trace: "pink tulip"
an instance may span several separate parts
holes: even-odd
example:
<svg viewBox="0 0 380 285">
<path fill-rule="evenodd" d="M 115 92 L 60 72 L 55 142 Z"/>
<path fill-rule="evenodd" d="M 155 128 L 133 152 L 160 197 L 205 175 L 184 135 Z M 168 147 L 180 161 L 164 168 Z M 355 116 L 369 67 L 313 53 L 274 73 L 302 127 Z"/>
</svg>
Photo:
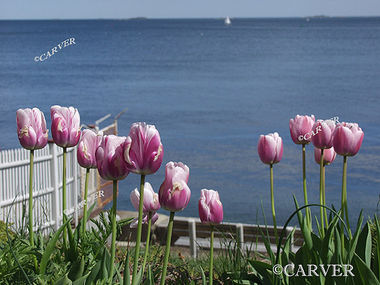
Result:
<svg viewBox="0 0 380 285">
<path fill-rule="evenodd" d="M 130 171 L 134 173 L 143 175 L 155 173 L 160 168 L 163 158 L 163 147 L 161 142 L 159 133 L 154 125 L 148 125 L 144 122 L 140 122 L 132 124 L 129 135 L 127 138 L 124 150 L 124 157 Z"/>
<path fill-rule="evenodd" d="M 159 201 L 162 207 L 169 211 L 174 212 L 183 210 L 188 204 L 190 200 L 191 192 L 187 184 L 189 177 L 189 168 L 184 164 L 180 162 L 177 163 L 173 162 L 166 163 L 165 179 L 161 186 L 159 190 Z"/>
<path fill-rule="evenodd" d="M 297 115 L 294 119 L 290 119 L 289 124 L 290 132 L 292 140 L 297 144 L 306 144 L 310 143 L 311 139 L 311 134 L 310 136 L 314 123 L 315 123 L 315 119 L 314 115 L 309 116 L 305 115 L 303 116 Z"/>
<path fill-rule="evenodd" d="M 258 142 L 258 153 L 262 162 L 266 164 L 274 164 L 280 162 L 281 159 L 283 154 L 283 143 L 281 138 L 277 132 L 273 133 L 271 133 L 267 135 L 261 135 Z"/>
<path fill-rule="evenodd" d="M 223 207 L 219 197 L 218 191 L 203 189 L 201 191 L 201 196 L 199 200 L 198 206 L 199 210 L 199 216 L 202 223 L 220 224 L 222 222 L 223 218 Z"/>
<path fill-rule="evenodd" d="M 335 128 L 335 122 L 332 120 L 319 120 L 313 125 L 312 136 L 311 140 L 314 146 L 321 149 L 327 149 L 332 147 L 333 145 L 333 135 Z"/>
<path fill-rule="evenodd" d="M 145 181 L 144 188 L 143 211 L 143 213 L 156 212 L 160 207 L 159 199 L 157 193 L 155 193 L 150 183 Z M 139 209 L 140 194 L 137 188 L 132 191 L 130 195 L 130 199 L 135 209 L 138 211 Z"/>
<path fill-rule="evenodd" d="M 334 147 L 332 147 L 328 149 L 324 149 L 323 158 L 323 163 L 324 165 L 328 165 L 332 163 L 335 160 L 336 154 Z M 314 154 L 315 162 L 318 164 L 320 164 L 321 156 L 321 149 L 315 147 L 314 150 Z"/>
<path fill-rule="evenodd" d="M 78 162 L 82 167 L 87 168 L 95 168 L 97 167 L 96 158 L 95 154 L 97 149 L 100 145 L 102 141 L 102 137 L 100 134 L 96 134 L 93 130 L 86 129 L 82 132 L 82 136 L 79 142 L 79 144 L 77 150 L 77 158 Z"/>
<path fill-rule="evenodd" d="M 80 138 L 80 117 L 79 113 L 77 109 L 72 107 L 63 107 L 56 105 L 51 107 L 51 119 L 52 121 L 51 130 L 54 142 L 59 146 L 64 147 L 72 147 L 77 145 Z"/>
<path fill-rule="evenodd" d="M 356 155 L 360 148 L 364 137 L 364 133 L 357 123 L 348 123 L 342 122 L 344 123 L 339 124 L 335 130 L 333 143 L 336 153 L 337 153 L 343 156 L 352 156 Z"/>
<path fill-rule="evenodd" d="M 158 219 L 159 215 L 156 213 L 154 213 L 151 218 L 151 220 L 152 226 Z M 138 225 L 138 218 L 136 218 L 131 222 L 130 227 L 131 228 L 136 228 Z M 143 218 L 142 219 L 142 224 L 148 224 L 148 214 L 144 214 Z"/>
<path fill-rule="evenodd" d="M 46 146 L 48 139 L 48 131 L 46 127 L 46 123 L 44 115 L 37 107 L 32 109 L 28 108 L 26 109 L 21 109 L 17 110 L 16 114 L 17 126 L 18 137 L 21 145 L 26 149 L 31 150 L 44 148 Z"/>
<path fill-rule="evenodd" d="M 126 137 L 121 137 L 113 135 L 109 135 L 107 136 L 103 136 L 102 141 L 100 145 L 96 151 L 96 158 L 98 171 L 100 175 L 103 179 L 110 180 L 120 180 L 125 178 L 129 173 L 127 166 L 123 158 L 123 149 Z"/>
</svg>

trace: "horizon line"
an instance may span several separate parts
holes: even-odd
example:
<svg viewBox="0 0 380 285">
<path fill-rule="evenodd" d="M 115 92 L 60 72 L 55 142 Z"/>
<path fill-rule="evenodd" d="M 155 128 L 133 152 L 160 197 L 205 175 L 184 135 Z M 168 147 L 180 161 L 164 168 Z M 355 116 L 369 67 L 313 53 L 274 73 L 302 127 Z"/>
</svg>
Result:
<svg viewBox="0 0 380 285">
<path fill-rule="evenodd" d="M 89 20 L 183 20 L 200 19 L 198 20 L 205 19 L 223 19 L 227 16 L 209 17 L 155 17 L 137 16 L 139 17 L 117 18 L 101 18 L 103 17 L 95 18 L 25 18 L 15 19 L 1 18 L 0 21 L 46 21 L 57 20 L 64 21 L 77 20 L 75 21 L 84 20 L 82 21 Z M 256 16 L 252 17 L 238 16 L 228 16 L 229 18 L 234 19 L 297 19 L 312 18 L 316 19 L 333 18 L 379 18 L 380 15 L 372 15 L 338 16 L 334 16 L 326 15 L 320 14 L 322 15 L 300 16 Z"/>
</svg>

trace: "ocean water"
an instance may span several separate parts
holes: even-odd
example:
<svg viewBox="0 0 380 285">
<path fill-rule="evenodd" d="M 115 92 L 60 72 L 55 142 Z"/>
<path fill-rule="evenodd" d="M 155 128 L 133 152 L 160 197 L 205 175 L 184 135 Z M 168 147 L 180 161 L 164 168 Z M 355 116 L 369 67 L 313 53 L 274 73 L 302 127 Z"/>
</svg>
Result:
<svg viewBox="0 0 380 285">
<path fill-rule="evenodd" d="M 307 20 L 300 19 L 232 19 L 232 26 L 225 26 L 222 19 L 168 20 L 24 21 L 0 21 L 0 112 L 0 149 L 19 147 L 16 132 L 15 113 L 18 108 L 38 106 L 45 114 L 50 126 L 50 106 L 55 104 L 76 106 L 79 110 L 82 122 L 88 124 L 109 113 L 115 115 L 124 108 L 129 108 L 119 120 L 119 134 L 128 135 L 130 125 L 137 120 L 155 124 L 160 132 L 165 151 L 164 162 L 181 161 L 189 166 L 192 195 L 188 208 L 177 215 L 198 216 L 197 203 L 202 188 L 218 190 L 224 206 L 225 220 L 251 223 L 264 222 L 262 207 L 267 220 L 271 224 L 269 181 L 269 167 L 261 163 L 256 148 L 259 135 L 276 131 L 283 137 L 284 153 L 282 161 L 274 166 L 275 205 L 278 223 L 283 224 L 294 209 L 292 194 L 303 204 L 301 162 L 301 147 L 291 142 L 288 121 L 297 114 L 314 114 L 320 120 L 338 116 L 340 121 L 358 122 L 366 134 L 361 149 L 357 156 L 348 159 L 348 201 L 351 220 L 356 221 L 359 212 L 362 208 L 366 217 L 376 214 L 380 191 L 380 114 L 380 18 L 328 18 Z M 326 194 L 328 204 L 340 205 L 342 158 L 338 156 L 335 162 L 326 168 Z M 313 157 L 313 147 L 308 145 L 307 152 L 308 189 L 310 202 L 319 202 L 319 168 Z M 139 183 L 138 175 L 131 174 L 120 184 L 119 209 L 132 210 L 129 194 Z M 64 48 L 43 62 L 35 62 L 34 58 L 50 50 L 66 39 L 74 37 L 76 44 Z M 164 164 L 157 173 L 146 178 L 157 191 L 164 178 Z"/>
</svg>

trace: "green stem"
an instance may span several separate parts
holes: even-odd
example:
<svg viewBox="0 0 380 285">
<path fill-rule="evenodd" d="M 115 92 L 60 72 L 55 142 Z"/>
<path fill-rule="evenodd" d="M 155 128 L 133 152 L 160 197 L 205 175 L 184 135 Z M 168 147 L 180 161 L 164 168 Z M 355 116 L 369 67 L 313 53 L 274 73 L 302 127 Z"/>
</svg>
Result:
<svg viewBox="0 0 380 285">
<path fill-rule="evenodd" d="M 209 275 L 209 285 L 212 285 L 213 283 L 213 256 L 214 246 L 213 248 L 214 240 L 214 227 L 215 226 L 211 225 L 211 232 L 210 249 L 210 258 Z"/>
<path fill-rule="evenodd" d="M 276 244 L 278 240 L 277 227 L 275 213 L 274 199 L 273 186 L 273 164 L 270 164 L 270 184 L 271 200 L 271 204 L 273 220 L 274 229 L 276 240 Z"/>
<path fill-rule="evenodd" d="M 144 191 L 145 175 L 141 174 L 140 185 L 140 193 L 139 208 L 138 223 L 136 239 L 135 253 L 134 258 L 134 262 L 132 280 L 132 285 L 136 284 L 135 283 L 135 280 L 137 276 L 138 263 L 139 259 L 140 247 L 141 239 L 142 227 L 143 209 Z"/>
<path fill-rule="evenodd" d="M 30 150 L 30 162 L 29 169 L 30 167 L 29 178 L 29 235 L 30 243 L 31 247 L 34 247 L 34 240 L 33 221 L 33 180 L 34 160 L 34 150 Z M 37 270 L 38 268 L 36 256 L 33 257 L 35 269 Z"/>
<path fill-rule="evenodd" d="M 165 280 L 166 278 L 168 261 L 170 253 L 171 238 L 172 236 L 173 223 L 175 212 L 170 212 L 170 214 L 168 226 L 167 237 L 165 253 L 164 261 L 163 265 L 162 274 L 161 278 L 160 285 L 164 285 L 165 284 Z"/>
<path fill-rule="evenodd" d="M 323 181 L 323 167 L 324 153 L 324 149 L 321 149 L 320 166 L 320 204 L 323 205 L 324 205 L 323 200 L 323 185 L 322 187 Z M 323 207 L 320 207 L 320 211 L 321 227 L 321 231 L 323 237 L 324 235 L 324 214 Z"/>
<path fill-rule="evenodd" d="M 326 206 L 326 199 L 325 182 L 325 168 L 326 168 L 324 164 L 323 166 L 322 172 L 323 184 L 322 182 L 323 190 L 323 205 Z M 328 222 L 327 211 L 325 207 L 324 210 L 324 215 L 326 228 L 328 228 Z"/>
<path fill-rule="evenodd" d="M 348 233 L 351 239 L 352 236 L 349 221 L 348 215 L 347 196 L 347 188 L 346 184 L 347 170 L 347 156 L 344 156 L 343 159 L 343 167 L 342 186 L 342 213 L 344 213 L 346 217 L 346 220 L 349 231 Z"/>
<path fill-rule="evenodd" d="M 109 268 L 110 273 L 109 278 L 110 276 L 111 283 L 111 285 L 113 280 L 114 264 L 115 255 L 116 247 L 115 249 L 116 235 L 116 220 L 117 200 L 117 190 L 118 180 L 113 180 L 113 203 L 111 213 L 112 233 L 111 251 L 111 255 L 110 270 Z"/>
<path fill-rule="evenodd" d="M 145 250 L 144 255 L 142 270 L 142 276 L 144 273 L 145 267 L 148 255 L 149 250 L 149 246 L 150 240 L 151 228 L 152 214 L 153 213 L 149 212 L 148 217 L 148 225 L 147 234 Z"/>
<path fill-rule="evenodd" d="M 63 174 L 62 193 L 62 203 L 63 219 L 63 223 L 66 223 L 66 216 L 65 212 L 66 208 L 66 162 L 67 150 L 65 146 L 63 149 Z M 68 242 L 67 241 L 67 230 L 65 226 L 63 232 L 64 244 L 64 248 L 66 248 Z"/>
<path fill-rule="evenodd" d="M 306 178 L 306 153 L 305 144 L 302 144 L 302 149 L 303 167 L 303 185 L 304 199 L 305 205 L 308 205 L 307 191 Z M 312 226 L 311 223 L 311 213 L 309 208 L 306 208 L 306 217 L 310 230 Z"/>
<path fill-rule="evenodd" d="M 33 178 L 34 158 L 34 150 L 31 150 L 30 153 L 30 161 L 29 184 L 29 233 L 30 243 L 32 247 L 34 246 L 33 229 Z"/>
<path fill-rule="evenodd" d="M 86 169 L 85 184 L 84 203 L 83 217 L 82 230 L 82 235 L 84 235 L 86 231 L 87 212 L 87 206 L 88 188 L 88 182 L 89 178 L 90 168 L 88 168 Z"/>
</svg>

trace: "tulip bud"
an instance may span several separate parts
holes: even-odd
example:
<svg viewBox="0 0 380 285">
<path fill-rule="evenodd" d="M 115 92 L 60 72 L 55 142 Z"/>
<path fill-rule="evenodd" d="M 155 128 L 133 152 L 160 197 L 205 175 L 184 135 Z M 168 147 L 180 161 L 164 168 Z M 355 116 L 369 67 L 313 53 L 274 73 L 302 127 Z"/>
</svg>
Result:
<svg viewBox="0 0 380 285">
<path fill-rule="evenodd" d="M 199 216 L 202 223 L 220 224 L 222 222 L 223 218 L 223 207 L 219 197 L 218 191 L 203 189 L 201 191 L 201 196 L 199 200 L 198 206 L 199 210 Z"/>
<path fill-rule="evenodd" d="M 174 212 L 180 211 L 184 209 L 188 204 L 190 200 L 191 192 L 187 184 L 189 176 L 189 169 L 186 165 L 181 162 L 176 163 L 174 162 L 170 162 L 166 164 L 165 179 L 161 186 L 159 190 L 159 201 L 162 207 L 169 211 Z"/>
<path fill-rule="evenodd" d="M 156 212 L 160 207 L 159 199 L 157 193 L 155 193 L 150 183 L 145 181 L 144 188 L 143 211 L 143 213 Z M 130 195 L 130 199 L 135 209 L 138 211 L 139 209 L 140 194 L 137 188 L 136 189 L 132 191 Z"/>
<path fill-rule="evenodd" d="M 323 158 L 323 163 L 324 165 L 328 165 L 332 163 L 335 160 L 336 154 L 334 147 L 332 147 L 328 149 L 324 149 Z M 314 150 L 314 154 L 315 162 L 318 164 L 320 164 L 321 156 L 321 149 L 315 147 Z"/>
<path fill-rule="evenodd" d="M 100 145 L 96 151 L 96 158 L 98 171 L 100 175 L 103 179 L 110 180 L 121 180 L 125 178 L 129 173 L 127 166 L 123 158 L 123 149 L 126 137 L 121 137 L 113 135 L 109 135 L 107 136 L 103 136 L 102 141 Z"/>
<path fill-rule="evenodd" d="M 340 155 L 345 156 L 352 156 L 356 155 L 360 148 L 364 137 L 364 133 L 357 123 L 347 123 L 343 122 L 336 127 L 334 134 L 333 144 L 336 152 Z"/>
<path fill-rule="evenodd" d="M 154 125 L 148 125 L 144 122 L 141 122 L 132 124 L 129 135 L 126 140 L 124 151 L 124 157 L 130 171 L 137 174 L 143 174 L 143 175 L 155 173 L 161 165 L 163 158 L 163 147 L 161 142 L 159 133 Z"/>
<path fill-rule="evenodd" d="M 332 120 L 318 120 L 313 126 L 312 134 L 312 138 L 311 140 L 314 146 L 321 149 L 327 149 L 332 147 L 333 145 L 333 133 L 335 129 L 335 122 Z"/>
<path fill-rule="evenodd" d="M 52 123 L 51 128 L 52 136 L 54 141 L 58 146 L 65 147 L 72 147 L 78 144 L 80 137 L 80 117 L 79 113 L 77 109 L 72 107 L 63 107 L 56 105 L 51 107 L 51 117 Z"/>
<path fill-rule="evenodd" d="M 96 160 L 96 156 L 95 156 L 97 148 L 99 147 L 102 141 L 102 136 L 89 129 L 85 129 L 82 133 L 82 135 L 78 145 L 77 152 L 77 158 L 78 162 L 82 167 L 87 168 L 95 168 L 97 167 Z"/>
<path fill-rule="evenodd" d="M 292 140 L 297 144 L 306 144 L 310 143 L 311 139 L 311 133 L 315 119 L 314 115 L 309 116 L 305 115 L 303 116 L 297 115 L 294 119 L 290 119 L 289 124 L 290 132 Z"/>
<path fill-rule="evenodd" d="M 46 123 L 44 115 L 38 108 L 28 109 L 21 109 L 17 110 L 16 114 L 17 126 L 18 137 L 21 145 L 26 149 L 30 150 L 41 149 L 45 147 L 47 143 L 48 139 L 48 131 L 46 127 Z"/>
<path fill-rule="evenodd" d="M 258 142 L 258 153 L 262 162 L 266 164 L 274 164 L 280 162 L 281 159 L 283 154 L 283 143 L 281 138 L 277 132 L 273 133 L 271 133 L 267 135 L 261 135 Z"/>
</svg>

